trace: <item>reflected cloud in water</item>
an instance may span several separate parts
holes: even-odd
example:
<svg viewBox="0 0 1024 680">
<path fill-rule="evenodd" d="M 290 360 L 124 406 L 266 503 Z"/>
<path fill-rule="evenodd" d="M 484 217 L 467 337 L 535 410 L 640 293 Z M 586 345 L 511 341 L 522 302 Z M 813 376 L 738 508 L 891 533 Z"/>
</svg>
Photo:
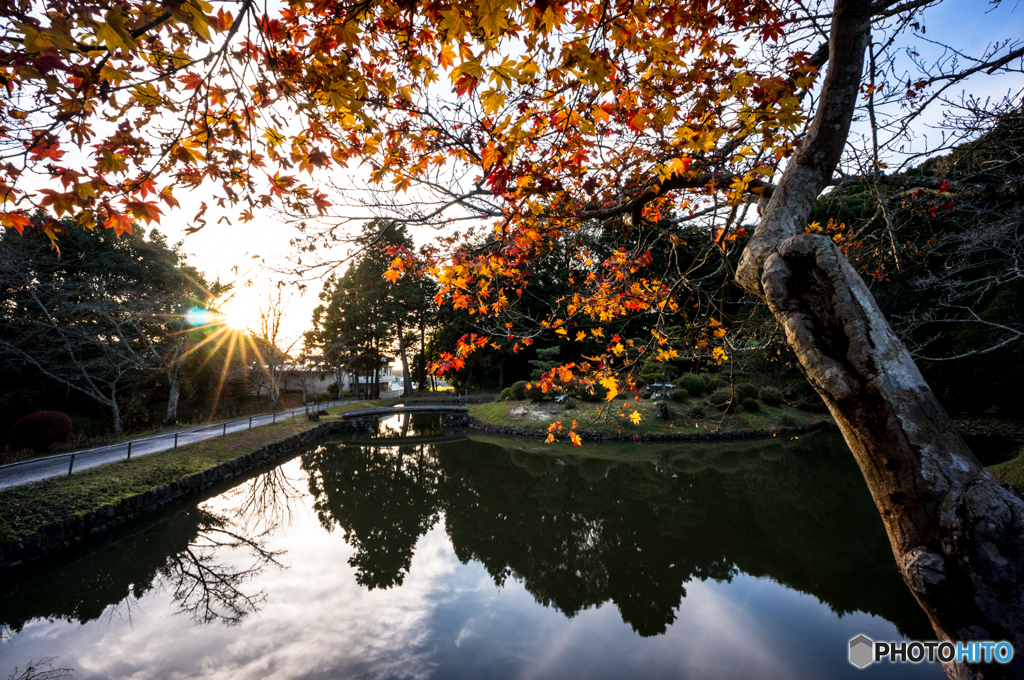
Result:
<svg viewBox="0 0 1024 680">
<path fill-rule="evenodd" d="M 366 435 L 320 446 L 233 489 L 47 568 L 2 595 L 0 619 L 14 634 L 0 646 L 0 670 L 59 653 L 60 665 L 76 668 L 75 678 L 127 677 L 140 678 L 401 678 L 731 677 L 757 672 L 759 678 L 859 677 L 846 660 L 846 642 L 860 632 L 880 640 L 929 634 L 926 622 L 895 573 L 884 531 L 850 458 L 828 437 L 707 447 L 649 447 L 646 463 L 616 462 L 617 451 L 601 447 L 606 459 L 560 457 L 530 444 L 486 440 L 440 430 L 435 419 L 396 418 Z M 878 666 L 874 677 L 943 677 L 939 667 Z"/>
</svg>

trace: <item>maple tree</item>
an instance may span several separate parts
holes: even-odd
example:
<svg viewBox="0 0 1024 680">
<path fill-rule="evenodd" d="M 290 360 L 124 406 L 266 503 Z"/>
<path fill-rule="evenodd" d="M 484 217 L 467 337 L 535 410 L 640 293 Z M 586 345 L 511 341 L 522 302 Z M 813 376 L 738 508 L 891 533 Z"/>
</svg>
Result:
<svg viewBox="0 0 1024 680">
<path fill-rule="evenodd" d="M 813 202 L 835 178 L 856 108 L 866 100 L 873 129 L 870 177 L 884 170 L 879 148 L 899 143 L 905 125 L 953 84 L 972 74 L 1007 70 L 1024 52 L 1018 44 L 1002 44 L 965 66 L 916 80 L 879 82 L 896 36 L 915 27 L 929 0 L 837 0 L 833 3 L 708 0 L 681 2 L 559 0 L 458 2 L 291 0 L 273 17 L 246 0 L 219 6 L 198 0 L 162 5 L 140 1 L 99 6 L 71 1 L 38 7 L 27 1 L 7 4 L 0 67 L 3 85 L 0 223 L 23 232 L 28 211 L 40 206 L 89 228 L 130 229 L 132 220 L 156 221 L 179 189 L 207 188 L 217 206 L 234 207 L 243 223 L 262 207 L 275 206 L 296 218 L 307 232 L 305 253 L 330 240 L 351 217 L 335 210 L 350 165 L 369 171 L 366 201 L 387 212 L 386 224 L 443 226 L 449 235 L 421 251 L 392 247 L 389 280 L 425 273 L 438 282 L 437 300 L 493 321 L 502 332 L 471 334 L 433 368 L 443 373 L 488 343 L 527 347 L 539 336 L 598 339 L 602 349 L 544 373 L 541 388 L 601 384 L 610 396 L 636 388 L 637 367 L 695 351 L 726 362 L 738 338 L 698 294 L 702 279 L 675 254 L 693 240 L 705 243 L 699 264 L 720 253 L 740 254 L 734 278 L 744 290 L 767 303 L 811 382 L 833 413 L 862 469 L 888 529 L 898 566 L 942 638 L 1008 638 L 1024 644 L 1024 594 L 1019 583 L 1024 505 L 995 484 L 962 442 L 836 241 L 807 227 Z M 566 290 L 545 319 L 517 317 L 517 301 L 531 283 L 529 263 L 545 257 L 559 241 L 576 248 Z M 910 102 L 881 146 L 875 121 L 885 96 Z M 643 322 L 650 334 L 638 340 L 606 330 L 623 317 Z M 980 669 L 954 664 L 949 673 L 967 677 Z M 53 220 L 39 227 L 55 240 L 62 232 Z M 202 227 L 207 203 L 194 220 Z"/>
</svg>

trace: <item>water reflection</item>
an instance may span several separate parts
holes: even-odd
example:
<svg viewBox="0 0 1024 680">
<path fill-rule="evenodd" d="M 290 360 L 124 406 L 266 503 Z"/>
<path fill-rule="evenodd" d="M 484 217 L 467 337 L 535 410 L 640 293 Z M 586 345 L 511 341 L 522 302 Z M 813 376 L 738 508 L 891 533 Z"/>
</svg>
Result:
<svg viewBox="0 0 1024 680">
<path fill-rule="evenodd" d="M 189 507 L 139 527 L 135 533 L 114 538 L 26 576 L 3 594 L 0 623 L 7 634 L 18 633 L 29 620 L 40 618 L 82 623 L 100 619 L 108 625 L 117 621 L 131 626 L 140 598 L 152 591 L 170 593 L 177 613 L 199 625 L 222 623 L 232 627 L 257 610 L 267 595 L 263 589 L 249 589 L 249 584 L 268 568 L 280 568 L 281 552 L 266 548 L 267 537 L 281 525 L 293 498 L 287 492 L 291 485 L 277 468 L 225 493 L 212 503 Z"/>
<path fill-rule="evenodd" d="M 858 613 L 840 625 L 815 600 L 840 616 L 860 611 L 892 621 L 904 636 L 929 639 L 932 631 L 896 572 L 883 528 L 853 461 L 837 437 L 827 436 L 710 446 L 590 447 L 600 458 L 580 458 L 540 444 L 480 438 L 440 429 L 436 418 L 386 419 L 374 431 L 317 447 L 284 466 L 38 571 L 0 595 L 0 621 L 15 637 L 0 647 L 1 676 L 28 659 L 61 654 L 60 665 L 77 666 L 81 677 L 397 677 L 565 677 L 588 665 L 587 677 L 679 677 L 683 667 L 695 677 L 727 677 L 758 666 L 761 677 L 839 677 L 847 671 L 845 644 L 857 632 L 893 636 L 892 627 Z M 802 643 L 803 657 L 778 645 Z M 176 616 L 164 620 L 159 610 L 165 601 Z"/>
<path fill-rule="evenodd" d="M 890 548 L 877 513 L 850 457 L 832 436 L 822 435 L 796 441 L 648 447 L 649 462 L 626 464 L 607 459 L 556 457 L 529 445 L 475 438 L 450 442 L 445 445 L 371 446 L 372 441 L 391 438 L 402 428 L 418 437 L 438 434 L 406 417 L 383 422 L 371 437 L 323 446 L 301 458 L 320 523 L 329 530 L 338 525 L 356 552 L 351 560 L 360 583 L 372 589 L 400 585 L 409 569 L 417 542 L 443 514 L 446 531 L 461 562 L 480 561 L 499 587 L 511 576 L 521 581 L 538 602 L 570 616 L 610 601 L 640 636 L 661 635 L 675 619 L 688 582 L 695 579 L 728 581 L 739 571 L 773 580 L 818 598 L 839 615 L 861 610 L 891 620 L 908 637 L 929 637 L 930 629 L 893 567 Z"/>
</svg>

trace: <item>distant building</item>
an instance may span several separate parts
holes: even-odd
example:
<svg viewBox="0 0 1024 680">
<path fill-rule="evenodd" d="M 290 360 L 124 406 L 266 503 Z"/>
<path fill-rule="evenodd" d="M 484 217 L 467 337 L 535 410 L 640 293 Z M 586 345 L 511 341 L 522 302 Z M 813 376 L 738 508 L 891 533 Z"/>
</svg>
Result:
<svg viewBox="0 0 1024 680">
<path fill-rule="evenodd" d="M 289 365 L 284 368 L 280 381 L 281 391 L 311 395 L 327 390 L 330 385 L 336 382 L 336 375 L 313 366 Z M 379 381 L 378 386 L 380 398 L 396 398 L 402 395 L 402 378 L 400 374 L 395 376 L 392 366 L 388 365 L 378 370 Z M 366 396 L 373 393 L 373 376 L 344 373 L 342 377 L 342 392 L 351 392 L 353 396 Z"/>
</svg>

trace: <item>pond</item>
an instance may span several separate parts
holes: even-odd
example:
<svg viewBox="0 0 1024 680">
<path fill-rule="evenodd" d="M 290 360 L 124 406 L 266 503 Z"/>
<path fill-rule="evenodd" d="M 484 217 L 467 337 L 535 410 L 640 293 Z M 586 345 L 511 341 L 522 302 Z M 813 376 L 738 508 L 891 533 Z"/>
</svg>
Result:
<svg viewBox="0 0 1024 680">
<path fill-rule="evenodd" d="M 926 620 L 900 579 L 880 520 L 852 457 L 836 433 L 738 443 L 613 446 L 587 444 L 584 456 L 532 442 L 485 438 L 440 426 L 435 415 L 384 418 L 371 432 L 319 444 L 269 471 L 135 525 L 117 535 L 37 568 L 4 588 L 0 601 L 0 678 L 15 677 L 40 658 L 78 678 L 724 678 L 943 678 L 938 664 L 873 664 L 861 672 L 847 662 L 848 640 L 862 633 L 875 640 L 934 639 Z"/>
</svg>

